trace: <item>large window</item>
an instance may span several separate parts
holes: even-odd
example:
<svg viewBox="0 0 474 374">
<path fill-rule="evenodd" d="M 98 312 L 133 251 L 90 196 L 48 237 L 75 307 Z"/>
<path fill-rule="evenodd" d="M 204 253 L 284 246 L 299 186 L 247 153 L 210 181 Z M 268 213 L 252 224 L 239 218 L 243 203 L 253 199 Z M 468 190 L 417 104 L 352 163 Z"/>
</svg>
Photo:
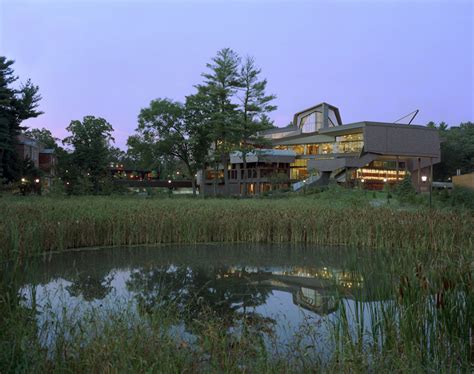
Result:
<svg viewBox="0 0 474 374">
<path fill-rule="evenodd" d="M 303 133 L 311 133 L 316 131 L 322 128 L 323 119 L 322 117 L 322 113 L 320 112 L 313 112 L 302 118 L 300 124 L 300 129 L 301 127 Z"/>
<path fill-rule="evenodd" d="M 306 146 L 306 155 L 317 155 L 319 150 L 319 146 L 316 144 L 309 144 L 307 145 Z"/>
<path fill-rule="evenodd" d="M 362 151 L 363 147 L 363 133 L 356 133 L 354 134 L 350 134 L 336 137 L 337 148 L 337 153 L 358 153 Z"/>
<path fill-rule="evenodd" d="M 319 147 L 319 154 L 329 154 L 333 153 L 333 143 L 321 143 Z"/>
<path fill-rule="evenodd" d="M 308 174 L 307 167 L 308 159 L 296 159 L 295 162 L 290 164 L 290 179 L 302 179 L 306 178 Z"/>
</svg>

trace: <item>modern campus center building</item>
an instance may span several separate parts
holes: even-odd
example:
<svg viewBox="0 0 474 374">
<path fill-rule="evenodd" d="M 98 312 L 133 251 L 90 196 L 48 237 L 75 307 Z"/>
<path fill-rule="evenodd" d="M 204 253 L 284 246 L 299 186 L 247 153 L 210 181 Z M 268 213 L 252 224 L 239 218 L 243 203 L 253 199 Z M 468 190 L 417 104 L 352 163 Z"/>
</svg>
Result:
<svg viewBox="0 0 474 374">
<path fill-rule="evenodd" d="M 324 185 L 333 182 L 370 189 L 381 189 L 387 184 L 395 184 L 409 174 L 418 191 L 427 190 L 432 180 L 432 166 L 440 161 L 440 141 L 437 130 L 423 126 L 367 121 L 343 124 L 338 108 L 326 103 L 321 103 L 295 114 L 292 124 L 283 128 L 274 128 L 260 133 L 271 145 L 246 155 L 247 167 L 243 168 L 242 153 L 236 152 L 231 154 L 228 172 L 228 186 L 230 194 L 241 194 L 246 185 L 248 194 L 256 194 L 270 190 L 275 186 L 288 186 L 295 190 L 312 185 Z M 215 188 L 219 194 L 224 192 L 224 171 L 221 166 L 217 171 L 209 169 L 203 171 L 199 182 L 204 193 L 212 193 Z"/>
</svg>

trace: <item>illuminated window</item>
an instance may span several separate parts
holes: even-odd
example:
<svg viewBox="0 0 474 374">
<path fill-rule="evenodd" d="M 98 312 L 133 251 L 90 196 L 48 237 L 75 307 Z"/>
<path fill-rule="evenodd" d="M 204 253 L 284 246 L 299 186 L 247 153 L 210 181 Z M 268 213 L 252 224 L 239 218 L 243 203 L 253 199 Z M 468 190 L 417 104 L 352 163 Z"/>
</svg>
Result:
<svg viewBox="0 0 474 374">
<path fill-rule="evenodd" d="M 306 155 L 317 155 L 319 150 L 319 146 L 316 144 L 309 144 L 307 145 L 306 146 Z"/>
<path fill-rule="evenodd" d="M 319 147 L 319 154 L 328 154 L 333 153 L 333 143 L 321 143 Z"/>
</svg>

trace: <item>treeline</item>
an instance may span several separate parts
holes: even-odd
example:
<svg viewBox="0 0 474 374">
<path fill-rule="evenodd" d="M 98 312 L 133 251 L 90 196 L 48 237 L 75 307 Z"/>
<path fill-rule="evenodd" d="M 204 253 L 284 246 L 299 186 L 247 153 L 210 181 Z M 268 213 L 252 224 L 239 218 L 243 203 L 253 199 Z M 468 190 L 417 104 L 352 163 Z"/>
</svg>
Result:
<svg viewBox="0 0 474 374">
<path fill-rule="evenodd" d="M 41 98 L 38 94 L 38 88 L 29 82 L 18 92 L 12 91 L 13 96 L 25 95 L 21 109 L 30 103 L 28 111 L 14 117 L 21 119 L 11 124 L 12 130 L 7 134 L 8 144 L 0 143 L 2 151 L 2 165 L 9 171 L 16 156 L 14 146 L 17 136 L 22 132 L 50 148 L 54 148 L 59 160 L 57 173 L 68 191 L 78 193 L 100 193 L 107 184 L 107 168 L 110 163 L 122 164 L 130 168 L 159 170 L 161 177 L 168 177 L 177 169 L 182 170 L 181 174 L 192 180 L 195 192 L 195 174 L 206 165 L 213 165 L 216 172 L 220 165 L 227 171 L 230 153 L 237 150 L 242 152 L 245 168 L 246 156 L 255 143 L 264 144 L 264 139 L 258 138 L 257 133 L 274 125 L 267 115 L 277 107 L 272 103 L 276 95 L 266 94 L 267 80 L 262 77 L 253 57 L 242 58 L 230 48 L 219 50 L 206 66 L 206 71 L 202 73 L 203 81 L 195 86 L 195 92 L 187 96 L 183 103 L 166 98 L 157 98 L 139 112 L 136 133 L 128 138 L 126 152 L 112 146 L 114 140 L 112 136 L 113 128 L 105 119 L 86 116 L 82 121 L 73 120 L 67 128 L 71 135 L 62 140 L 63 148 L 47 129 L 27 130 L 19 124 L 22 120 L 42 114 L 34 110 Z M 4 90 L 11 90 L 13 71 L 10 66 L 14 63 L 3 58 L 4 68 L 0 71 Z M 36 175 L 41 173 L 29 163 L 29 171 L 19 169 L 16 174 L 9 172 L 4 173 L 4 182 L 12 182 L 29 173 Z M 228 181 L 227 173 L 223 174 L 227 192 Z"/>
</svg>

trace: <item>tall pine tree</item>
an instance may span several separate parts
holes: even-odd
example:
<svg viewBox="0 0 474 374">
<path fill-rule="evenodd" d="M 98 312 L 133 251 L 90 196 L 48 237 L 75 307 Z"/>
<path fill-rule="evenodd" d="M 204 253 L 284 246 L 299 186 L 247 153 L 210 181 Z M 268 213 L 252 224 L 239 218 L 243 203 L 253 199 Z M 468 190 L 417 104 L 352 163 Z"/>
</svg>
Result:
<svg viewBox="0 0 474 374">
<path fill-rule="evenodd" d="M 210 135 L 214 148 L 214 163 L 216 172 L 218 161 L 222 164 L 224 171 L 224 176 L 225 194 L 228 195 L 229 191 L 228 175 L 229 155 L 239 141 L 238 134 L 238 106 L 233 100 L 237 91 L 240 86 L 239 68 L 240 58 L 234 51 L 228 48 L 224 48 L 218 52 L 211 62 L 206 65 L 210 72 L 202 74 L 205 80 L 203 84 L 197 86 L 198 94 L 207 97 L 209 103 L 212 108 L 210 119 Z M 216 192 L 216 179 L 214 182 L 214 192 Z"/>
<path fill-rule="evenodd" d="M 16 140 L 21 131 L 26 128 L 20 125 L 24 120 L 36 117 L 42 114 L 37 108 L 41 99 L 38 86 L 33 85 L 30 79 L 18 89 L 11 86 L 19 79 L 15 76 L 12 66 L 15 61 L 9 60 L 4 56 L 0 56 L 0 180 L 12 181 L 20 177 L 20 170 L 19 161 L 16 156 L 15 149 Z"/>
<path fill-rule="evenodd" d="M 259 132 L 272 127 L 272 124 L 267 115 L 268 113 L 277 109 L 277 107 L 271 103 L 276 97 L 275 95 L 266 95 L 267 79 L 260 80 L 261 69 L 256 66 L 254 58 L 247 57 L 242 66 L 240 72 L 240 88 L 241 94 L 239 98 L 241 103 L 239 110 L 239 126 L 238 131 L 240 138 L 240 151 L 242 156 L 244 172 L 243 185 L 243 195 L 246 196 L 247 192 L 247 155 L 251 150 L 254 143 L 264 143 L 264 139 L 256 137 Z"/>
</svg>

